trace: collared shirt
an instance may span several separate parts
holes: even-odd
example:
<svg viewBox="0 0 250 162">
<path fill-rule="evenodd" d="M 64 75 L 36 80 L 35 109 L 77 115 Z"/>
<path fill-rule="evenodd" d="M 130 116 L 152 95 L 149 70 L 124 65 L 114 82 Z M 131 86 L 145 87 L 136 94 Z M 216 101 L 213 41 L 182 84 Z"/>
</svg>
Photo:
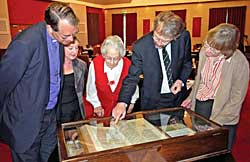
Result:
<svg viewBox="0 0 250 162">
<path fill-rule="evenodd" d="M 94 108 L 102 106 L 101 105 L 99 98 L 98 100 L 97 92 L 95 84 L 95 71 L 93 62 L 92 61 L 89 67 L 89 70 L 87 82 L 86 89 L 86 99 L 92 104 Z M 122 72 L 123 66 L 123 59 L 120 59 L 120 60 L 117 65 L 117 66 L 112 69 L 108 67 L 106 63 L 104 61 L 104 73 L 107 73 L 108 80 L 110 84 L 109 83 L 112 92 L 114 92 L 116 88 L 120 78 Z M 137 99 L 139 96 L 139 90 L 138 85 L 136 89 L 136 90 L 133 96 L 132 95 L 131 103 L 135 103 Z"/>
<path fill-rule="evenodd" d="M 159 57 L 160 57 L 161 66 L 163 77 L 161 90 L 161 94 L 167 93 L 171 93 L 170 86 L 169 88 L 168 80 L 166 72 L 165 65 L 163 59 L 162 52 L 162 48 L 158 48 Z M 171 61 L 171 43 L 170 43 L 165 47 L 168 53 L 168 54 Z"/>
<path fill-rule="evenodd" d="M 58 41 L 52 38 L 47 31 L 47 41 L 48 51 L 50 70 L 50 87 L 49 102 L 46 109 L 50 109 L 54 108 L 56 104 L 58 99 L 58 95 L 60 90 L 60 80 L 61 82 L 60 73 L 60 66 L 59 49 L 59 45 Z"/>
</svg>

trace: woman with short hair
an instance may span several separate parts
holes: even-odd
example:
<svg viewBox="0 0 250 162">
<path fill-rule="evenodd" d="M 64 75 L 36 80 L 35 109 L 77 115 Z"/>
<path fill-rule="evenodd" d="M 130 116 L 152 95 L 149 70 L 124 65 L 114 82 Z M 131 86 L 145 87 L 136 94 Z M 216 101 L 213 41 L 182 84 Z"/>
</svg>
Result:
<svg viewBox="0 0 250 162">
<path fill-rule="evenodd" d="M 108 36 L 104 41 L 101 46 L 101 55 L 94 58 L 90 65 L 89 70 L 86 88 L 86 95 L 85 110 L 87 118 L 96 117 L 106 117 L 111 116 L 111 113 L 117 102 L 119 93 L 121 88 L 123 79 L 125 78 L 128 73 L 128 70 L 130 66 L 130 60 L 125 57 L 124 58 L 126 50 L 125 50 L 123 42 L 119 36 L 116 35 L 112 36 Z M 134 95 L 131 100 L 131 104 L 129 105 L 128 112 L 131 112 L 134 106 L 134 104 L 139 96 L 138 86 L 135 91 Z"/>
<path fill-rule="evenodd" d="M 239 43 L 240 31 L 235 25 L 229 24 L 220 24 L 209 31 L 206 38 L 203 46 L 199 54 L 199 62 L 197 75 L 195 79 L 195 83 L 193 87 L 190 95 L 182 104 L 183 107 L 190 108 L 199 114 L 220 124 L 229 129 L 228 149 L 232 149 L 233 142 L 235 137 L 237 125 L 239 121 L 241 107 L 247 92 L 249 77 L 249 65 L 247 60 L 240 50 L 237 49 Z"/>
</svg>

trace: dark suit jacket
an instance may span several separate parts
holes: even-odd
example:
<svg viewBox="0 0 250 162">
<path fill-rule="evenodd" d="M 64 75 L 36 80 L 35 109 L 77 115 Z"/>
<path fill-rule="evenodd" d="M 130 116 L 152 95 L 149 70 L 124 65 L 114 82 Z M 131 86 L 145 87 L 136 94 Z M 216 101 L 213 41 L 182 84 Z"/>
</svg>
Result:
<svg viewBox="0 0 250 162">
<path fill-rule="evenodd" d="M 41 126 L 41 120 L 43 119 L 43 115 L 49 100 L 49 93 L 50 81 L 49 63 L 46 33 L 46 24 L 42 22 L 32 26 L 18 35 L 10 44 L 0 63 L 0 130 L 0 137 L 7 143 L 17 152 L 21 153 L 29 148 L 38 134 Z M 64 50 L 61 44 L 59 48 L 60 56 L 61 68 L 63 64 Z M 62 70 L 61 72 L 61 78 L 62 76 Z"/>
<path fill-rule="evenodd" d="M 153 109 L 157 107 L 157 103 L 159 102 L 162 83 L 163 76 L 160 61 L 158 50 L 155 46 L 152 36 L 153 32 L 152 31 L 138 40 L 133 47 L 132 62 L 130 67 L 128 76 L 124 79 L 122 89 L 119 96 L 119 101 L 129 104 L 131 96 L 133 95 L 134 91 L 139 80 L 139 75 L 143 73 L 144 77 L 141 93 L 141 109 Z M 184 31 L 179 38 L 171 42 L 171 65 L 173 72 L 173 78 L 175 82 L 178 78 L 185 84 L 192 70 L 191 55 L 191 46 L 190 35 L 188 31 Z M 178 106 L 183 99 L 186 90 L 186 86 L 184 86 L 182 91 L 176 95 L 176 101 L 175 105 Z"/>
</svg>

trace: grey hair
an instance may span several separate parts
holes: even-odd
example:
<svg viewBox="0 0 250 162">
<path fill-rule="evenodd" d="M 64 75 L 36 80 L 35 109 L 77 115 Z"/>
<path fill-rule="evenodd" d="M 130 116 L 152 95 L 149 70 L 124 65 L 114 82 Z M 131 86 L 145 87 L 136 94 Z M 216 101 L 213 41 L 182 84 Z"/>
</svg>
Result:
<svg viewBox="0 0 250 162">
<path fill-rule="evenodd" d="M 156 30 L 160 30 L 158 31 L 162 36 L 175 39 L 176 38 L 182 33 L 185 28 L 185 24 L 181 18 L 177 15 L 170 11 L 164 11 L 160 13 L 159 13 L 154 20 L 154 31 Z"/>
<path fill-rule="evenodd" d="M 212 47 L 218 50 L 230 50 L 234 51 L 238 48 L 240 36 L 240 31 L 235 25 L 231 24 L 222 23 L 211 29 L 209 31 L 206 38 L 207 43 Z"/>
<path fill-rule="evenodd" d="M 106 55 L 107 53 L 107 49 L 109 48 L 113 48 L 119 50 L 119 52 L 120 56 L 124 57 L 126 52 L 122 39 L 118 36 L 116 35 L 112 35 L 114 36 L 109 36 L 105 39 L 103 43 L 102 42 L 101 51 L 102 55 Z"/>
</svg>

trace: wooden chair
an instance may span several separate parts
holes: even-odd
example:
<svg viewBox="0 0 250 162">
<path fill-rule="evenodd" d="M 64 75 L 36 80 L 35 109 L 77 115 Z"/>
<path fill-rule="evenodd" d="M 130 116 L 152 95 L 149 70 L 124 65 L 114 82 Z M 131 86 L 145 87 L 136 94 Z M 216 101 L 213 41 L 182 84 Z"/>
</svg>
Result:
<svg viewBox="0 0 250 162">
<path fill-rule="evenodd" d="M 90 60 L 88 54 L 83 54 L 85 55 L 78 55 L 77 57 L 85 62 L 86 62 L 88 68 L 90 64 Z"/>
<path fill-rule="evenodd" d="M 245 48 L 245 53 L 250 53 L 250 45 L 246 45 Z"/>
<path fill-rule="evenodd" d="M 93 47 L 93 58 L 96 56 L 101 55 L 101 52 L 100 47 L 102 47 L 98 44 L 94 46 Z"/>
<path fill-rule="evenodd" d="M 246 45 L 245 48 L 245 52 L 244 52 L 246 57 L 249 62 L 250 62 L 250 45 Z"/>
</svg>

